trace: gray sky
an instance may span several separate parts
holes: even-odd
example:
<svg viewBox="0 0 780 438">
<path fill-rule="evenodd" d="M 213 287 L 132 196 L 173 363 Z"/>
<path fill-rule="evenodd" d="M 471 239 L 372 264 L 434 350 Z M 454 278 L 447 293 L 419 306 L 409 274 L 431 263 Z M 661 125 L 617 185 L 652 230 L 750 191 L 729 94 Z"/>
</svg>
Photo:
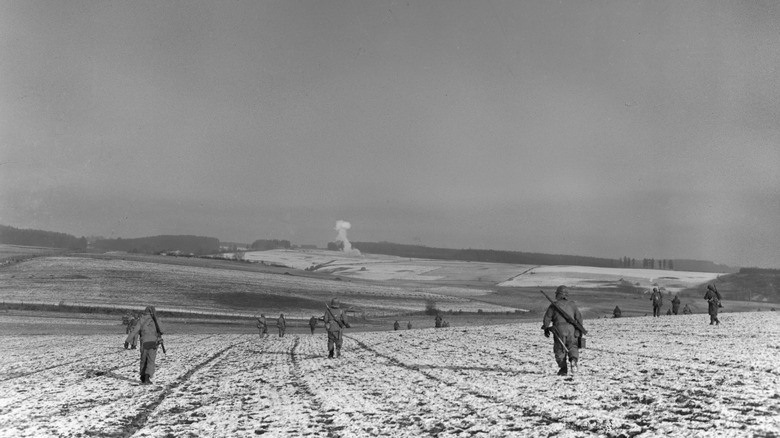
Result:
<svg viewBox="0 0 780 438">
<path fill-rule="evenodd" d="M 350 221 L 350 241 L 386 241 L 458 248 L 494 249 L 610 257 L 698 258 L 741 266 L 780 267 L 780 5 L 775 2 L 747 1 L 414 1 L 135 1 L 131 2 L 2 0 L 0 10 L 0 223 L 17 227 L 124 238 L 163 234 L 194 234 L 241 242 L 272 238 L 322 246 L 336 238 L 336 220 Z"/>
</svg>

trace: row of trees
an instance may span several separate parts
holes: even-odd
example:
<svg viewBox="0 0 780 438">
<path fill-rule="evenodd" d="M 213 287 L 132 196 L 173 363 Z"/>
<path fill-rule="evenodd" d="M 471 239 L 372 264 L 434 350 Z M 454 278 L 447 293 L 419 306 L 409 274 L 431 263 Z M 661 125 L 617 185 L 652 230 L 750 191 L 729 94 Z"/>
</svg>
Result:
<svg viewBox="0 0 780 438">
<path fill-rule="evenodd" d="M 149 237 L 126 239 L 119 238 L 115 239 L 102 239 L 96 240 L 93 244 L 93 248 L 106 251 L 122 251 L 134 253 L 157 254 L 165 252 L 176 252 L 185 254 L 202 255 L 217 253 L 219 250 L 220 244 L 219 240 L 215 238 L 187 235 L 163 235 Z"/>
<path fill-rule="evenodd" d="M 662 259 L 658 260 L 651 258 L 643 258 L 642 261 L 642 269 L 663 269 L 674 270 L 674 263 L 672 259 Z M 627 268 L 637 268 L 637 260 L 633 258 L 625 257 L 619 260 L 620 267 Z"/>
<path fill-rule="evenodd" d="M 290 249 L 292 246 L 290 240 L 279 240 L 275 239 L 261 240 L 260 239 L 253 242 L 250 247 L 254 250 L 262 250 L 285 249 Z"/>
<path fill-rule="evenodd" d="M 84 237 L 78 238 L 69 234 L 47 231 L 31 229 L 19 229 L 8 226 L 0 225 L 0 243 L 13 245 L 68 249 L 73 250 L 86 250 L 87 246 L 87 239 Z"/>
</svg>

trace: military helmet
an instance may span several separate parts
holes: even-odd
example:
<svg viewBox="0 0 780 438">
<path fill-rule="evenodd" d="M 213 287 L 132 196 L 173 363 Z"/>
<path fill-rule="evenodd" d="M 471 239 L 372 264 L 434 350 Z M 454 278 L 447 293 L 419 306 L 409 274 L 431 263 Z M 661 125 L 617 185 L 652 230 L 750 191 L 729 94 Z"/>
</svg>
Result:
<svg viewBox="0 0 780 438">
<path fill-rule="evenodd" d="M 560 285 L 556 290 L 556 298 L 567 298 L 568 296 L 568 291 L 566 286 L 564 285 Z"/>
<path fill-rule="evenodd" d="M 715 290 L 714 286 L 711 284 L 710 283 L 707 287 L 707 289 L 708 289 L 714 292 Z"/>
<path fill-rule="evenodd" d="M 335 308 L 339 308 L 340 306 L 340 301 L 338 298 L 334 298 L 331 300 L 330 307 Z"/>
</svg>

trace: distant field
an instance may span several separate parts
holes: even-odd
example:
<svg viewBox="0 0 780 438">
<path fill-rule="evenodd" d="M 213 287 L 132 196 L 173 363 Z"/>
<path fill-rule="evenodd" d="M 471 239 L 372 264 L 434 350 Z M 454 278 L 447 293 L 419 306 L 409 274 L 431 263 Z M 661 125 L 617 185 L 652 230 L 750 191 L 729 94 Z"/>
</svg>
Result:
<svg viewBox="0 0 780 438">
<path fill-rule="evenodd" d="M 716 279 L 717 274 L 650 270 L 593 268 L 564 266 L 538 266 L 414 259 L 372 255 L 351 257 L 339 252 L 319 250 L 276 250 L 245 253 L 245 258 L 255 263 L 244 263 L 220 259 L 185 258 L 122 253 L 39 256 L 0 267 L 0 303 L 36 303 L 141 309 L 150 303 L 163 310 L 227 314 L 249 317 L 257 313 L 272 315 L 283 313 L 289 318 L 307 318 L 322 313 L 323 303 L 338 295 L 352 310 L 371 319 L 422 313 L 430 303 L 453 318 L 460 312 L 481 313 L 486 319 L 492 314 L 515 314 L 523 318 L 540 318 L 549 302 L 537 291 L 544 289 L 552 296 L 556 285 L 567 284 L 586 318 L 609 316 L 617 304 L 626 316 L 641 316 L 651 311 L 646 293 L 654 285 L 661 287 L 667 298 L 664 313 L 670 304 L 672 291 L 685 290 L 678 295 L 698 314 L 707 310 L 702 297 L 705 283 Z M 774 304 L 755 302 L 732 302 L 726 294 L 724 311 L 769 310 Z M 41 249 L 22 249 L 14 251 L 40 255 Z"/>
<path fill-rule="evenodd" d="M 0 244 L 0 262 L 15 258 L 22 258 L 32 256 L 58 254 L 65 252 L 65 250 L 54 248 L 23 246 L 4 244 Z"/>
<path fill-rule="evenodd" d="M 381 283 L 336 278 L 328 275 L 310 275 L 304 272 L 268 270 L 235 262 L 192 259 L 114 255 L 110 256 L 69 256 L 39 257 L 0 269 L 0 301 L 16 302 L 130 307 L 141 308 L 150 304 L 169 310 L 218 311 L 249 315 L 262 312 L 268 315 L 282 313 L 293 318 L 306 318 L 323 311 L 323 303 L 337 296 L 356 311 L 370 315 L 417 312 L 424 310 L 427 302 L 434 302 L 441 311 L 486 312 L 515 312 L 515 307 L 476 301 L 456 295 L 448 295 L 442 289 L 407 288 Z"/>
<path fill-rule="evenodd" d="M 470 299 L 479 306 L 495 305 L 530 311 L 531 315 L 543 313 L 549 303 L 538 291 L 543 288 L 552 297 L 557 285 L 564 284 L 570 288 L 572 299 L 578 302 L 586 318 L 611 316 L 615 306 L 620 306 L 624 316 L 642 316 L 652 311 L 647 293 L 657 286 L 665 293 L 666 301 L 663 312 L 670 308 L 672 296 L 676 294 L 697 313 L 706 312 L 706 303 L 702 298 L 706 284 L 717 280 L 721 274 L 679 271 L 569 266 L 543 266 L 401 258 L 393 256 L 377 255 L 352 256 L 340 252 L 321 250 L 274 250 L 248 252 L 243 256 L 248 260 L 333 275 L 343 279 L 364 280 L 375 284 L 390 285 L 412 291 L 424 291 L 450 296 Z M 778 304 L 744 301 L 734 302 L 726 295 L 726 311 L 769 310 Z"/>
</svg>

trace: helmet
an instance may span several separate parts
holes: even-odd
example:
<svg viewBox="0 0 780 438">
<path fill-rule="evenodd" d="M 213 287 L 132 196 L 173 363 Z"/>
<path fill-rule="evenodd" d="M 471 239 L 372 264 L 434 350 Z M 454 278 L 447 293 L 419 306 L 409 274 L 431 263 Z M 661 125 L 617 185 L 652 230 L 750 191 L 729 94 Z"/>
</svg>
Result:
<svg viewBox="0 0 780 438">
<path fill-rule="evenodd" d="M 564 285 L 560 285 L 556 290 L 556 298 L 567 298 L 568 296 L 568 291 L 566 286 Z"/>
<path fill-rule="evenodd" d="M 711 284 L 710 283 L 707 287 L 707 289 L 708 289 L 714 292 L 715 290 L 714 286 Z"/>
<path fill-rule="evenodd" d="M 339 308 L 340 306 L 340 301 L 338 298 L 334 298 L 331 300 L 330 307 L 335 308 Z"/>
</svg>

